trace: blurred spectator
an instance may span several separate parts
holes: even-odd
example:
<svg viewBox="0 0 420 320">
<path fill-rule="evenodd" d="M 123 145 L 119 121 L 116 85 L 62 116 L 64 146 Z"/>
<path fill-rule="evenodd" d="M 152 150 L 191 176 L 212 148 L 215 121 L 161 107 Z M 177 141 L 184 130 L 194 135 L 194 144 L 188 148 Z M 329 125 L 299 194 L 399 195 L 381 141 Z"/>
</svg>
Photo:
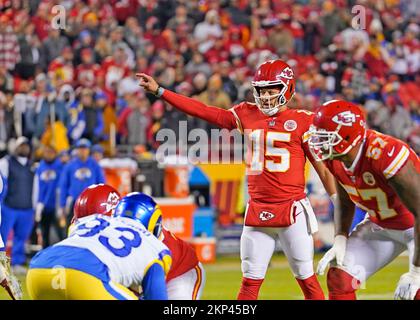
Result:
<svg viewBox="0 0 420 320">
<path fill-rule="evenodd" d="M 333 1 L 327 0 L 329 1 L 324 1 L 322 5 L 322 9 L 323 9 L 321 18 L 323 30 L 322 45 L 325 46 L 329 45 L 332 41 L 333 37 L 340 31 L 344 29 L 344 22 L 338 14 L 338 11 Z"/>
<path fill-rule="evenodd" d="M 136 18 L 132 17 L 130 17 L 126 20 L 124 30 L 124 38 L 132 49 L 136 52 L 140 49 L 145 45 L 146 41 L 143 36 L 143 31 L 138 22 Z"/>
<path fill-rule="evenodd" d="M 164 108 L 165 110 L 164 104 L 161 100 L 157 100 L 151 107 L 151 120 L 149 126 L 147 130 L 147 139 L 148 143 L 147 144 L 149 149 L 155 150 L 158 148 L 159 144 L 160 143 L 156 141 L 156 136 L 160 129 L 162 129 L 162 121 L 164 113 Z"/>
<path fill-rule="evenodd" d="M 12 75 L 10 73 L 5 66 L 1 66 L 0 64 L 0 91 L 4 93 L 9 93 L 13 92 L 14 88 L 14 79 Z M 14 90 L 17 92 L 18 92 L 18 90 Z"/>
<path fill-rule="evenodd" d="M 60 120 L 56 120 L 52 125 L 51 118 L 47 117 L 46 120 L 45 131 L 41 137 L 40 141 L 42 145 L 49 146 L 59 153 L 63 151 L 68 150 L 70 147 L 69 141 L 67 135 L 67 129 L 65 125 Z"/>
<path fill-rule="evenodd" d="M 231 102 L 233 102 L 237 101 L 238 91 L 234 82 L 231 78 L 230 76 L 231 70 L 231 64 L 227 61 L 222 61 L 220 64 L 220 74 L 222 82 L 223 91 L 228 94 L 229 98 L 230 98 Z"/>
<path fill-rule="evenodd" d="M 321 26 L 319 22 L 319 13 L 315 11 L 311 11 L 309 14 L 308 20 L 304 27 L 304 54 L 316 54 L 321 47 L 322 31 Z M 280 46 L 273 46 L 278 48 Z M 278 51 L 276 52 L 280 55 Z"/>
<path fill-rule="evenodd" d="M 199 52 L 197 51 L 193 53 L 192 58 L 186 65 L 185 68 L 185 72 L 188 74 L 194 75 L 200 72 L 206 75 L 206 76 L 210 76 L 211 74 L 211 70 L 210 66 L 206 61 L 205 63 L 203 55 Z"/>
<path fill-rule="evenodd" d="M 105 59 L 107 57 L 111 55 L 112 54 L 111 45 L 108 39 L 104 36 L 99 36 L 94 48 L 96 61 L 101 64 Z"/>
<path fill-rule="evenodd" d="M 25 26 L 24 33 L 19 35 L 18 39 L 20 50 L 21 60 L 16 66 L 16 72 L 21 78 L 26 79 L 33 78 L 40 62 L 41 62 L 41 43 L 35 33 L 35 27 L 32 23 Z"/>
<path fill-rule="evenodd" d="M 64 47 L 61 53 L 61 55 L 56 58 L 49 64 L 48 69 L 48 75 L 51 82 L 54 87 L 60 87 L 64 84 L 73 84 L 75 76 L 75 69 L 73 63 L 74 56 L 73 51 L 71 47 Z"/>
<path fill-rule="evenodd" d="M 71 160 L 64 166 L 62 174 L 60 175 L 59 186 L 59 195 L 60 215 L 66 217 L 68 226 L 73 217 L 73 209 L 75 200 L 85 188 L 93 184 L 103 183 L 105 182 L 103 170 L 93 158 L 89 156 L 91 145 L 90 141 L 86 139 L 80 139 L 75 146 L 75 158 Z"/>
<path fill-rule="evenodd" d="M 127 64 L 127 57 L 124 46 L 118 46 L 115 50 L 112 56 L 105 58 L 102 63 L 101 68 L 104 73 L 105 77 L 105 86 L 109 89 L 115 89 L 118 82 L 129 74 L 129 68 Z"/>
<path fill-rule="evenodd" d="M 189 33 L 193 30 L 194 24 L 193 20 L 187 16 L 187 8 L 183 5 L 181 4 L 176 7 L 175 12 L 175 16 L 170 19 L 169 20 L 166 26 L 166 27 L 175 31 L 181 26 L 186 26 Z"/>
<path fill-rule="evenodd" d="M 55 117 L 58 121 L 65 123 L 67 119 L 67 111 L 64 104 L 60 103 L 54 103 L 55 99 L 55 92 L 49 91 L 48 82 L 48 77 L 42 73 L 37 75 L 35 79 L 35 92 L 34 90 L 35 106 L 34 110 L 35 112 L 35 121 L 34 136 L 39 139 L 45 130 L 46 119 L 51 116 L 54 107 Z"/>
<path fill-rule="evenodd" d="M 57 155 L 57 150 L 53 147 L 49 145 L 43 145 L 43 157 L 35 174 L 34 185 L 38 192 L 38 198 L 36 199 L 35 214 L 35 222 L 40 224 L 42 236 L 42 244 L 43 248 L 50 246 L 50 231 L 51 227 L 54 227 L 57 236 L 60 241 L 65 237 L 64 231 L 58 220 L 56 211 L 57 207 L 57 202 L 56 200 L 58 183 L 63 165 Z"/>
<path fill-rule="evenodd" d="M 226 11 L 229 16 L 231 22 L 235 25 L 243 25 L 250 26 L 250 19 L 251 9 L 249 5 L 241 5 L 241 1 L 237 0 L 230 0 L 229 3 L 228 8 L 227 6 Z"/>
<path fill-rule="evenodd" d="M 0 92 L 0 157 L 3 157 L 7 152 L 7 147 L 8 143 L 15 135 L 14 123 L 13 114 L 13 108 L 11 107 L 11 103 L 8 102 L 7 97 L 3 92 Z"/>
<path fill-rule="evenodd" d="M 71 158 L 70 155 L 69 150 L 65 150 L 61 151 L 58 155 L 59 160 L 60 160 L 63 165 L 69 162 Z"/>
<path fill-rule="evenodd" d="M 391 65 L 390 57 L 386 49 L 383 47 L 381 45 L 377 35 L 371 35 L 370 38 L 370 43 L 366 51 L 364 58 L 369 73 L 372 77 L 376 77 L 380 79 L 384 79 Z"/>
<path fill-rule="evenodd" d="M 9 23 L 9 17 L 3 13 L 0 17 L 0 67 L 3 67 L 7 70 L 14 70 L 15 66 L 20 60 L 20 50 L 17 36 L 12 27 Z"/>
<path fill-rule="evenodd" d="M 396 100 L 395 97 L 396 96 L 388 98 L 387 105 L 390 111 L 389 128 L 388 126 L 387 131 L 393 136 L 397 138 L 402 140 L 406 140 L 413 129 L 413 123 L 411 119 L 410 113 L 399 104 Z"/>
<path fill-rule="evenodd" d="M 210 78 L 207 86 L 207 90 L 202 93 L 197 98 L 202 102 L 208 105 L 216 106 L 223 109 L 229 109 L 231 106 L 231 100 L 229 97 L 222 89 L 223 84 L 220 75 L 216 74 Z"/>
<path fill-rule="evenodd" d="M 93 145 L 91 149 L 92 158 L 98 163 L 104 158 L 104 148 L 99 144 L 95 144 L 97 145 Z"/>
<path fill-rule="evenodd" d="M 150 104 L 147 98 L 146 99 L 143 92 L 137 95 L 132 101 L 133 107 L 126 120 L 127 132 L 127 140 L 128 144 L 133 146 L 140 145 L 146 146 L 147 141 L 147 129 L 150 123 L 150 117 L 148 113 L 149 112 Z"/>
<path fill-rule="evenodd" d="M 86 117 L 84 112 L 83 103 L 89 103 L 89 104 L 93 103 L 92 98 L 92 91 L 86 91 L 89 89 L 86 89 L 80 93 L 80 98 L 76 100 L 70 105 L 68 109 L 69 115 L 69 121 L 67 125 L 68 131 L 68 135 L 71 143 L 73 143 L 80 139 L 85 131 L 86 127 Z"/>
<path fill-rule="evenodd" d="M 32 164 L 30 160 L 31 152 L 29 141 L 26 137 L 19 137 L 14 144 L 14 152 L 0 160 L 0 173 L 6 181 L 6 193 L 2 207 L 2 223 L 0 228 L 2 238 L 7 240 L 11 231 L 13 231 L 13 241 L 11 261 L 15 274 L 23 274 L 27 271 L 24 265 L 26 263 L 25 248 L 25 244 L 32 232 L 34 221 L 34 206 L 33 183 L 34 173 L 32 169 Z"/>
<path fill-rule="evenodd" d="M 194 77 L 192 81 L 192 87 L 193 85 L 192 91 L 192 95 L 198 95 L 202 93 L 206 90 L 207 84 L 207 78 L 205 74 L 201 72 L 198 72 Z"/>
<path fill-rule="evenodd" d="M 222 31 L 219 20 L 219 15 L 216 10 L 211 10 L 206 13 L 205 21 L 199 23 L 195 26 L 194 33 L 194 37 L 198 42 L 200 44 L 199 47 L 200 52 L 205 52 L 213 45 L 214 41 L 212 38 L 218 38 L 222 37 Z"/>
<path fill-rule="evenodd" d="M 268 42 L 269 46 L 277 49 L 276 52 L 279 56 L 286 54 L 289 55 L 293 52 L 294 46 L 294 41 L 293 36 L 289 29 L 288 29 L 281 20 L 275 26 L 269 33 L 268 38 Z M 308 37 L 310 36 L 308 32 Z M 308 42 L 312 41 L 310 39 Z M 310 46 L 310 44 L 307 45 Z"/>
<path fill-rule="evenodd" d="M 103 129 L 104 125 L 102 105 L 96 105 L 94 97 L 94 92 L 90 89 L 86 88 L 81 91 L 81 103 L 83 110 L 85 121 L 85 128 L 83 132 L 82 137 L 94 142 L 95 143 L 99 142 L 103 140 Z"/>
<path fill-rule="evenodd" d="M 96 85 L 96 79 L 100 70 L 100 66 L 95 63 L 95 58 L 92 49 L 88 48 L 84 48 L 80 53 L 81 57 L 81 63 L 77 67 L 75 71 L 75 80 L 76 84 L 83 87 L 92 88 Z"/>
<path fill-rule="evenodd" d="M 32 22 L 35 26 L 35 30 L 38 37 L 41 41 L 44 41 L 48 36 L 48 30 L 50 29 L 49 8 L 49 4 L 44 2 L 38 4 L 37 10 L 35 14 L 32 18 Z M 61 51 L 62 47 L 60 50 Z"/>
<path fill-rule="evenodd" d="M 60 35 L 60 29 L 56 29 L 51 26 L 49 30 L 48 36 L 43 42 L 42 50 L 42 54 L 43 62 L 44 66 L 49 66 L 51 62 L 61 54 L 64 48 L 69 46 L 69 40 L 64 36 Z"/>
</svg>

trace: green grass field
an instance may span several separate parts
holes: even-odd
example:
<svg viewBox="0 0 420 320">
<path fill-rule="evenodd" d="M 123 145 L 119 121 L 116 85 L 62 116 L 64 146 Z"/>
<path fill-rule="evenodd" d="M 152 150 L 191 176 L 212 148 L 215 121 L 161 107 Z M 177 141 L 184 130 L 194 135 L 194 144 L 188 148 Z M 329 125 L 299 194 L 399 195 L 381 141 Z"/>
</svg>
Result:
<svg viewBox="0 0 420 320">
<path fill-rule="evenodd" d="M 206 273 L 206 283 L 202 299 L 229 300 L 235 300 L 241 281 L 240 263 L 239 256 L 233 256 L 231 257 L 220 257 L 216 263 L 205 265 Z M 275 300 L 285 299 L 290 300 L 298 300 L 303 299 L 300 289 L 288 267 L 287 261 L 283 255 L 279 254 L 274 256 L 266 278 L 260 292 L 260 299 Z M 400 256 L 389 265 L 372 277 L 366 284 L 364 289 L 359 290 L 358 294 L 358 298 L 363 300 L 372 299 L 393 299 L 393 293 L 400 276 L 404 273 L 408 271 L 408 258 L 404 256 Z M 326 277 L 322 275 L 319 279 L 327 296 L 326 281 Z M 25 277 L 20 277 L 25 291 L 24 299 L 29 299 L 25 286 Z M 9 298 L 4 290 L 0 289 L 0 300 Z M 322 255 L 315 256 L 316 262 L 320 259 Z"/>
</svg>

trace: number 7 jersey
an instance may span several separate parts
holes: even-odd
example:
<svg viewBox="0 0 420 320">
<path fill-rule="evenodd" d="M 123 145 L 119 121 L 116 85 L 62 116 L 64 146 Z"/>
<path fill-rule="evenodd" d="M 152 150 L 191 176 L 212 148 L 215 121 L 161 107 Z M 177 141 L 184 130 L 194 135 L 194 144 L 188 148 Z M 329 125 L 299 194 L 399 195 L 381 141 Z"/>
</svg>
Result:
<svg viewBox="0 0 420 320">
<path fill-rule="evenodd" d="M 87 249 L 93 253 L 97 258 L 107 266 L 110 279 L 124 286 L 129 287 L 135 285 L 141 285 L 144 277 L 151 266 L 156 263 L 161 265 L 167 275 L 171 265 L 171 258 L 169 249 L 159 240 L 155 237 L 140 223 L 130 218 L 120 217 L 110 218 L 103 215 L 93 215 L 78 220 L 77 224 L 72 229 L 68 238 L 56 244 L 55 246 L 70 246 Z"/>
<path fill-rule="evenodd" d="M 372 221 L 384 228 L 403 230 L 410 228 L 414 225 L 414 216 L 404 205 L 394 190 L 388 182 L 408 161 L 412 161 L 418 173 L 420 170 L 420 162 L 418 157 L 415 153 L 408 145 L 397 139 L 380 133 L 373 130 L 367 130 L 366 138 L 358 159 L 356 157 L 354 168 L 347 169 L 341 161 L 337 160 L 330 160 L 326 161 L 327 166 L 338 181 L 348 194 L 351 200 L 359 207 L 368 212 Z"/>
</svg>

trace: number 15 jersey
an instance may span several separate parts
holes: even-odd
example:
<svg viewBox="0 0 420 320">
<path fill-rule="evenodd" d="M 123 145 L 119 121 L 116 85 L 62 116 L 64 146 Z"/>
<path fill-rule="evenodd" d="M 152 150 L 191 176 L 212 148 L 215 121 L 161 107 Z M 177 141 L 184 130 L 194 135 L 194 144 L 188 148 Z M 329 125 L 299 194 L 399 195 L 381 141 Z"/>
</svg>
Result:
<svg viewBox="0 0 420 320">
<path fill-rule="evenodd" d="M 308 150 L 306 135 L 313 118 L 313 113 L 305 110 L 287 109 L 270 117 L 263 114 L 255 104 L 244 102 L 230 109 L 236 120 L 236 126 L 245 136 L 247 140 L 248 184 L 248 190 L 252 200 L 267 203 L 278 203 L 290 200 L 301 200 L 306 196 L 304 170 L 307 156 L 312 162 L 312 156 Z"/>
</svg>

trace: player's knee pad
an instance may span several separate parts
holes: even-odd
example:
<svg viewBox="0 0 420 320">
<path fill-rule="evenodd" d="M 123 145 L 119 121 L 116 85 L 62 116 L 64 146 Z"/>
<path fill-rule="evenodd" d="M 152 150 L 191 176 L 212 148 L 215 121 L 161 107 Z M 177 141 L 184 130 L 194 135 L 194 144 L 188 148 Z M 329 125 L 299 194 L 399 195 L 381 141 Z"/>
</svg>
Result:
<svg viewBox="0 0 420 320">
<path fill-rule="evenodd" d="M 304 280 L 310 277 L 314 274 L 313 266 L 313 262 L 312 260 L 308 261 L 295 261 L 297 260 L 290 262 L 291 267 L 293 271 L 295 278 L 299 279 L 300 280 Z"/>
<path fill-rule="evenodd" d="M 335 267 L 331 267 L 328 272 L 327 277 L 327 284 L 330 295 L 337 296 L 344 295 L 342 296 L 350 295 L 346 298 L 351 298 L 360 285 L 360 281 L 355 278 L 344 270 Z"/>
<path fill-rule="evenodd" d="M 266 273 L 267 267 L 266 265 L 254 263 L 249 260 L 249 259 L 246 258 L 242 260 L 241 267 L 242 269 L 243 277 L 253 279 L 262 279 L 264 278 Z"/>
</svg>

